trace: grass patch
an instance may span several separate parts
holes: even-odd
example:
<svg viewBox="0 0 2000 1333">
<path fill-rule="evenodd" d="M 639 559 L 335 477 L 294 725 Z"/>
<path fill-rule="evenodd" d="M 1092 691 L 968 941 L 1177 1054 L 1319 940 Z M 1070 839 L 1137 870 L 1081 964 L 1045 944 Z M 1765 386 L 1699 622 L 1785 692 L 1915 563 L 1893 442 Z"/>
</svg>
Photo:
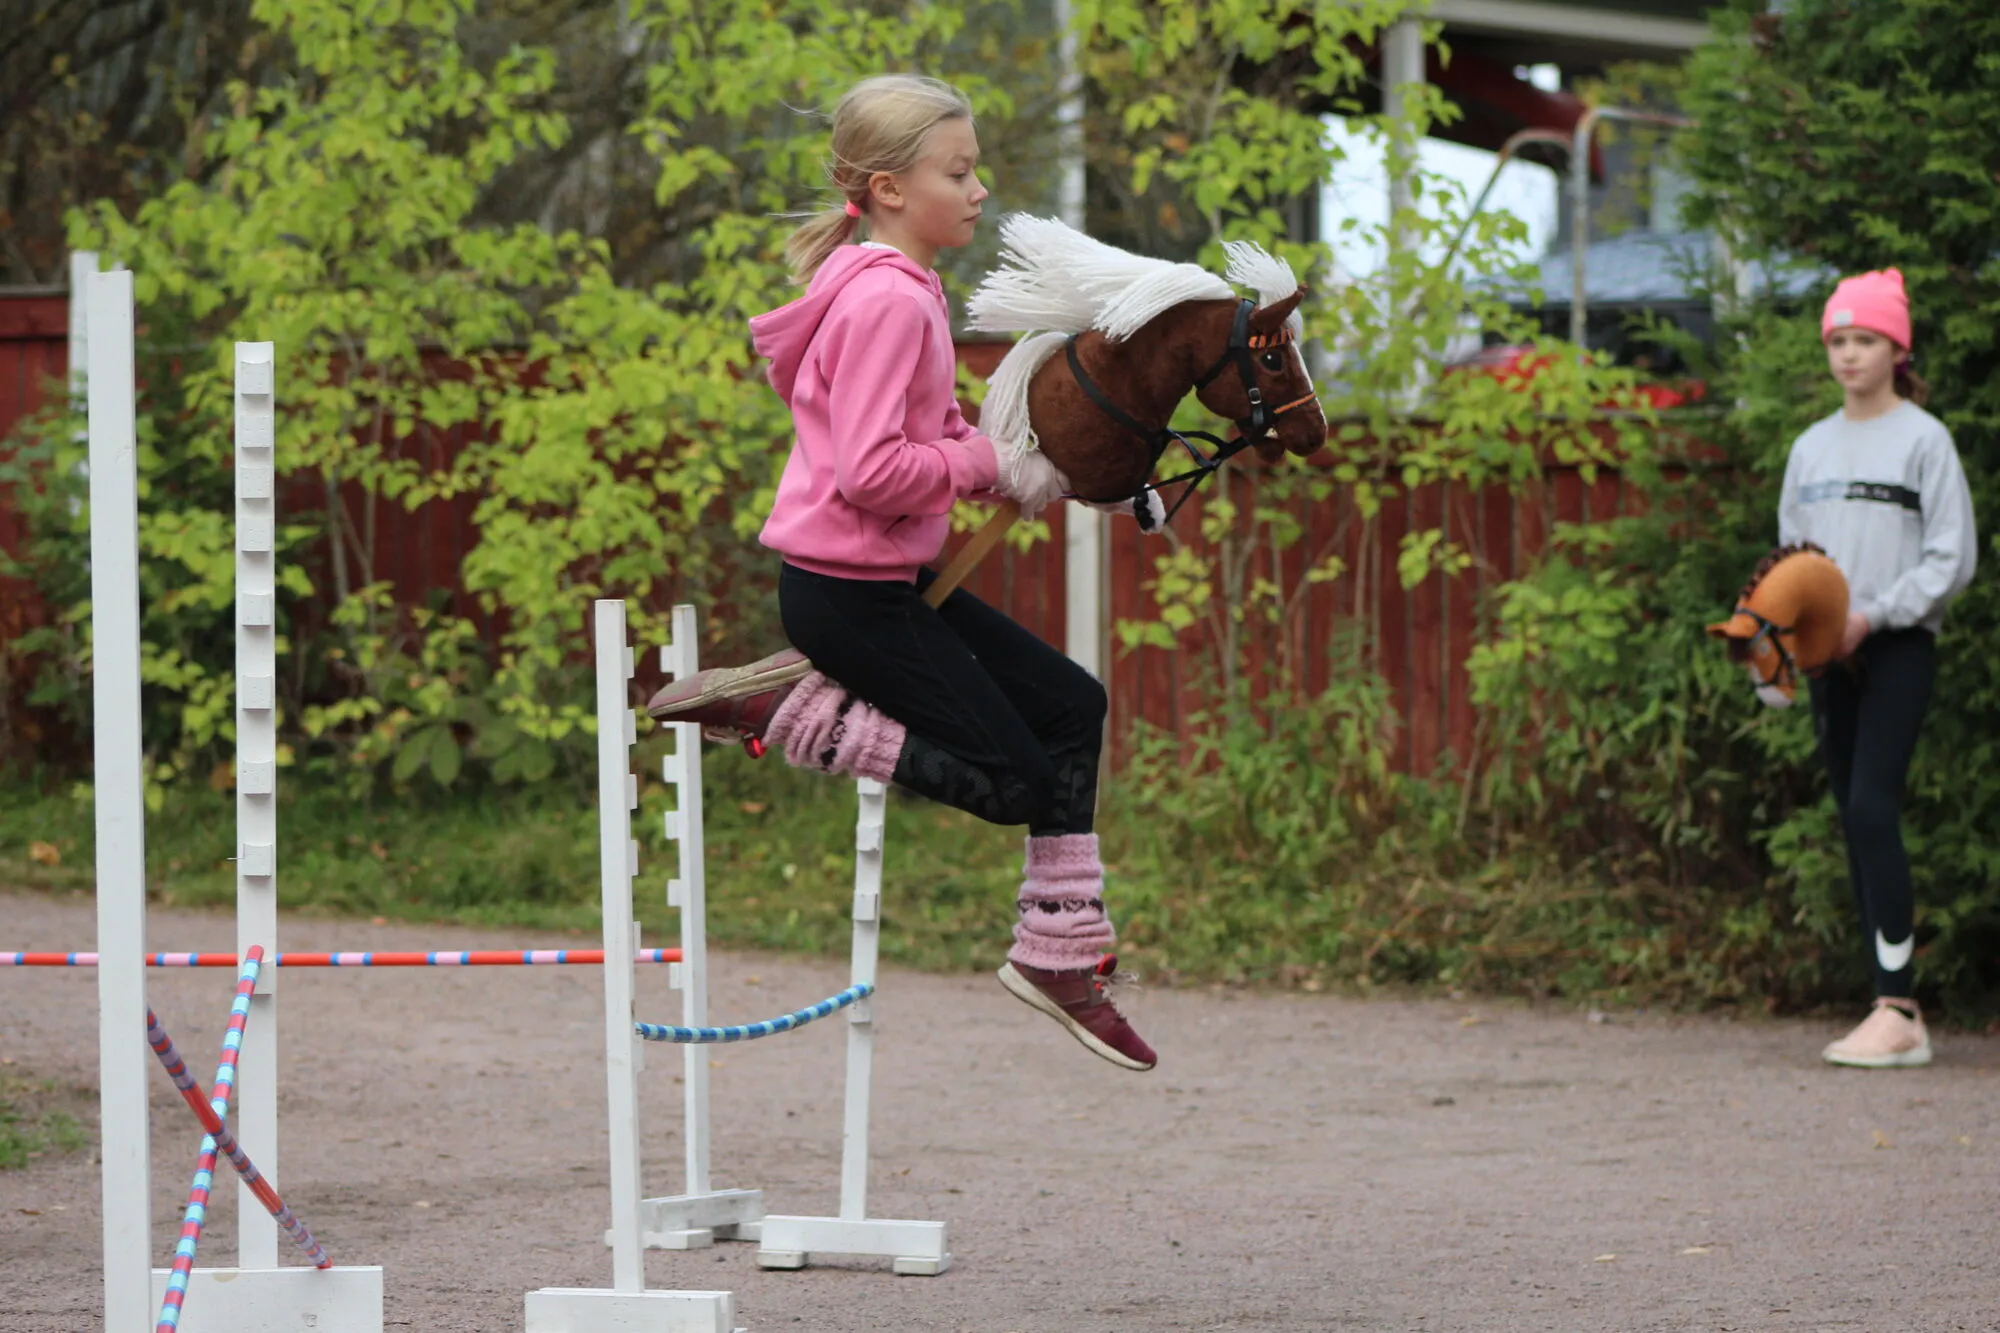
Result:
<svg viewBox="0 0 2000 1333">
<path fill-rule="evenodd" d="M 280 783 L 278 885 L 281 908 L 308 915 L 593 934 L 599 929 L 599 846 L 594 791 L 556 782 L 534 790 L 360 803 L 294 778 Z M 856 806 L 853 787 L 731 751 L 711 750 L 703 767 L 710 938 L 716 945 L 841 954 L 849 947 Z M 1019 868 L 1020 834 L 896 793 L 889 805 L 884 958 L 933 971 L 995 964 L 1007 938 Z M 148 898 L 157 905 L 226 909 L 234 904 L 234 796 L 201 788 L 176 789 L 147 824 Z M 89 892 L 94 838 L 91 805 L 68 794 L 0 786 L 0 884 Z M 642 851 L 634 898 L 649 944 L 672 944 L 676 915 L 665 904 L 665 884 L 677 871 L 661 820 L 673 797 L 658 775 L 659 742 L 640 746 L 641 797 L 634 830 Z"/>
<path fill-rule="evenodd" d="M 1796 934 L 1780 894 L 1732 899 L 1720 892 L 1606 878 L 1530 842 L 1476 852 L 1451 833 L 1456 794 L 1395 777 L 1360 783 L 1312 759 L 1317 741 L 1307 736 L 1293 755 L 1279 742 L 1243 748 L 1224 770 L 1158 767 L 1145 784 L 1129 778 L 1106 793 L 1100 819 L 1122 961 L 1152 981 L 1335 990 L 1432 988 L 1620 1003 L 1757 1006 L 1814 990 L 1796 977 Z M 594 788 L 559 780 L 531 789 L 357 801 L 293 775 L 281 781 L 278 875 L 280 905 L 299 914 L 434 924 L 433 947 L 457 947 L 451 927 L 517 927 L 582 939 L 598 933 L 599 851 Z M 854 786 L 714 748 L 704 762 L 710 938 L 715 945 L 844 956 L 849 947 L 855 811 Z M 1011 939 L 1022 835 L 894 791 L 889 801 L 882 954 L 891 963 L 946 973 L 996 967 Z M 201 788 L 176 789 L 147 824 L 148 897 L 156 904 L 227 909 L 234 904 L 234 796 Z M 0 884 L 89 892 L 93 813 L 87 799 L 17 786 L 0 788 Z M 657 776 L 665 738 L 649 737 L 638 746 L 640 869 L 634 895 L 647 944 L 672 945 L 678 923 L 664 892 L 676 870 L 661 822 L 672 796 Z"/>
<path fill-rule="evenodd" d="M 88 1148 L 89 1134 L 80 1113 L 89 1095 L 88 1089 L 63 1089 L 51 1080 L 33 1080 L 0 1069 L 0 1170 L 19 1170 L 46 1156 L 74 1154 Z"/>
<path fill-rule="evenodd" d="M 1130 788 L 1108 792 L 1100 822 L 1122 960 L 1156 982 L 1278 985 L 1312 990 L 1439 985 L 1470 990 L 1676 1001 L 1725 998 L 1728 988 L 1673 936 L 1688 907 L 1668 913 L 1643 889 L 1608 890 L 1527 860 L 1445 871 L 1391 830 L 1339 831 L 1314 820 L 1280 831 L 1257 823 L 1292 797 L 1258 801 L 1202 783 L 1203 803 L 1161 809 Z M 599 931 L 598 835 L 593 791 L 559 781 L 534 789 L 360 803 L 297 778 L 281 781 L 278 878 L 281 907 L 305 915 L 437 924 L 434 947 L 456 946 L 449 927 L 519 927 L 584 938 Z M 843 956 L 849 947 L 856 804 L 852 785 L 714 748 L 704 762 L 710 938 L 715 945 Z M 929 971 L 965 971 L 997 966 L 1011 937 L 1022 835 L 893 790 L 889 801 L 882 954 L 888 961 Z M 227 910 L 234 904 L 234 796 L 201 788 L 176 789 L 147 826 L 150 902 Z M 89 891 L 93 815 L 87 800 L 18 788 L 0 788 L 0 884 Z M 677 924 L 664 889 L 676 870 L 661 822 L 671 794 L 657 776 L 663 740 L 641 742 L 637 913 L 649 944 L 673 944 Z"/>
</svg>

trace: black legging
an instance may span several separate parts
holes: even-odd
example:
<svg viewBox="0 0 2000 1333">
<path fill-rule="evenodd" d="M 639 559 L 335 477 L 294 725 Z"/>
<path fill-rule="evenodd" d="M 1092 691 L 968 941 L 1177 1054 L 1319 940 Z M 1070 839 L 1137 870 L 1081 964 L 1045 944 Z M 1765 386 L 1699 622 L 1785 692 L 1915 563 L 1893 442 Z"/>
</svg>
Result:
<svg viewBox="0 0 2000 1333">
<path fill-rule="evenodd" d="M 1913 939 L 1913 898 L 1909 867 L 1900 827 L 1900 809 L 1906 778 L 1936 673 L 1935 637 L 1929 630 L 1915 628 L 1869 635 L 1850 663 L 1834 665 L 1810 685 L 1815 728 L 1845 835 L 1850 875 L 1879 995 L 1910 998 L 1914 968 L 1910 960 L 1891 968 L 1881 953 L 1884 944 L 1893 952 Z"/>
<path fill-rule="evenodd" d="M 997 824 L 1026 824 L 1033 835 L 1088 833 L 1093 827 L 1099 754 L 1107 705 L 1105 688 L 1095 677 L 1023 627 L 961 588 L 933 610 L 920 597 L 936 576 L 926 568 L 915 583 L 840 579 L 784 565 L 779 580 L 779 604 L 785 634 L 825 675 L 905 726 L 908 734 L 893 776 L 897 785 Z"/>
</svg>

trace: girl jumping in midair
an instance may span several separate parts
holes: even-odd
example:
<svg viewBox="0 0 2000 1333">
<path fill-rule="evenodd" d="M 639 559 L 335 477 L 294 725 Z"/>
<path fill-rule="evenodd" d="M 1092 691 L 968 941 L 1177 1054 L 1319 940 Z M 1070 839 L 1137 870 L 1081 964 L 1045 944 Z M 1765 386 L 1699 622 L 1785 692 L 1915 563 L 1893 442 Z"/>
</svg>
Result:
<svg viewBox="0 0 2000 1333">
<path fill-rule="evenodd" d="M 1003 985 L 1106 1060 L 1130 1070 L 1151 1070 L 1157 1057 L 1120 1013 L 1106 986 L 1116 964 L 1093 820 L 1107 695 L 1098 679 L 1010 619 L 961 589 L 933 608 L 923 600 L 957 500 L 981 495 L 1015 500 L 1028 517 L 1064 494 L 1063 476 L 1036 450 L 1001 460 L 991 440 L 968 424 L 954 399 L 955 353 L 942 285 L 933 270 L 939 251 L 971 241 L 987 194 L 976 173 L 980 149 L 965 96 L 937 81 L 893 74 L 861 82 L 839 102 L 832 121 L 832 182 L 842 202 L 803 223 L 787 247 L 803 297 L 751 321 L 754 345 L 795 420 L 796 439 L 760 541 L 783 555 L 778 602 L 790 650 L 746 667 L 703 672 L 661 691 L 649 712 L 778 747 L 795 766 L 891 782 L 994 823 L 1027 825 L 1025 871 Z M 852 244 L 864 221 L 869 240 Z"/>
</svg>

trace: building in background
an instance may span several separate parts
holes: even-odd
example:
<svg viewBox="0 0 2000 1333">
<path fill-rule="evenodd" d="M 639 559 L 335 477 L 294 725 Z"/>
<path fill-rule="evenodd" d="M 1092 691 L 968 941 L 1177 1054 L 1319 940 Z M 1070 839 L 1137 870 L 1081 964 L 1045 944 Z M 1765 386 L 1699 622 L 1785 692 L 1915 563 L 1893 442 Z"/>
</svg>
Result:
<svg viewBox="0 0 2000 1333">
<path fill-rule="evenodd" d="M 1457 103 L 1463 115 L 1418 147 L 1424 169 L 1456 178 L 1469 198 L 1481 194 L 1507 140 L 1523 131 L 1549 131 L 1569 141 L 1585 109 L 1576 85 L 1628 60 L 1675 63 L 1708 38 L 1705 0 L 1434 0 L 1427 17 L 1441 21 L 1449 57 L 1408 51 L 1413 25 L 1397 25 L 1375 54 L 1376 89 L 1420 75 Z M 1666 152 L 1641 152 L 1634 134 L 1592 135 L 1586 230 L 1584 341 L 1629 363 L 1643 355 L 1657 371 L 1673 373 L 1657 348 L 1641 348 L 1630 332 L 1635 315 L 1650 311 L 1706 337 L 1713 323 L 1708 291 L 1721 260 L 1711 236 L 1685 231 L 1678 216 L 1687 186 Z M 1573 186 L 1568 144 L 1529 141 L 1493 183 L 1485 208 L 1511 211 L 1529 227 L 1523 256 L 1538 265 L 1537 280 L 1517 290 L 1517 305 L 1537 311 L 1551 334 L 1570 333 L 1574 286 Z M 1356 158 L 1322 193 L 1312 231 L 1331 237 L 1342 215 L 1381 222 L 1397 184 L 1389 180 L 1379 152 L 1355 141 Z M 1380 260 L 1379 246 L 1337 245 L 1344 268 L 1364 277 Z M 1365 111 L 1381 106 L 1380 90 Z"/>
</svg>

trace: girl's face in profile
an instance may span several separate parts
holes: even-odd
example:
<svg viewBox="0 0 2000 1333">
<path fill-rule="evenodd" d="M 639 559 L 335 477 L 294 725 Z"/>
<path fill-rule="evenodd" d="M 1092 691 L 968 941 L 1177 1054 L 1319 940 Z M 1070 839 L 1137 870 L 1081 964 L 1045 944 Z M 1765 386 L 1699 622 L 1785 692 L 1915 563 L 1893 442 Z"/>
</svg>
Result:
<svg viewBox="0 0 2000 1333">
<path fill-rule="evenodd" d="M 972 120 L 956 116 L 938 123 L 926 139 L 922 160 L 911 171 L 898 175 L 906 203 L 905 221 L 915 239 L 935 250 L 971 243 L 988 192 L 976 174 L 980 151 Z"/>
</svg>

